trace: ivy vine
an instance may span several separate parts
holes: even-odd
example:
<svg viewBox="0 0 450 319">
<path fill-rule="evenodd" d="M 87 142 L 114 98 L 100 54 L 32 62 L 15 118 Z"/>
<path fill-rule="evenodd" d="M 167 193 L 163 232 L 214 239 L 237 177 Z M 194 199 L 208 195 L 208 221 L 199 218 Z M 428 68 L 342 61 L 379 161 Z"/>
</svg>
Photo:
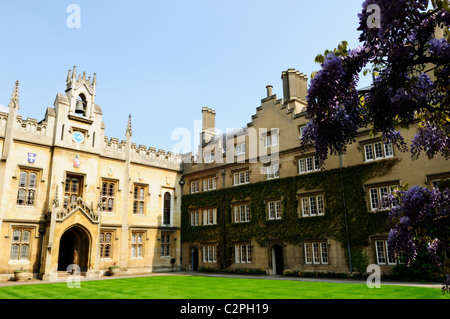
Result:
<svg viewBox="0 0 450 319">
<path fill-rule="evenodd" d="M 356 268 L 362 268 L 367 259 L 363 255 L 363 249 L 367 246 L 370 234 L 387 231 L 387 212 L 369 213 L 367 206 L 364 184 L 371 178 L 388 174 L 396 163 L 398 159 L 390 159 L 338 169 L 322 171 L 301 175 L 220 189 L 206 192 L 184 195 L 182 199 L 181 234 L 183 243 L 190 242 L 217 242 L 218 248 L 217 254 L 218 264 L 227 267 L 232 263 L 233 249 L 234 242 L 255 240 L 260 246 L 265 246 L 268 240 L 281 240 L 288 244 L 300 244 L 303 240 L 331 237 L 341 243 L 343 248 L 347 248 L 347 234 L 345 224 L 345 211 L 347 216 L 348 234 L 349 243 L 352 251 L 352 261 Z M 304 218 L 299 217 L 299 204 L 298 195 L 299 190 L 319 190 L 323 192 L 325 200 L 325 214 L 321 216 Z M 197 207 L 201 208 L 206 206 L 213 206 L 217 208 L 217 225 L 199 226 L 190 226 L 189 211 Z M 232 202 L 249 199 L 251 204 L 251 221 L 246 223 L 232 223 Z M 278 220 L 267 220 L 266 199 L 274 197 L 282 198 L 282 218 Z"/>
</svg>

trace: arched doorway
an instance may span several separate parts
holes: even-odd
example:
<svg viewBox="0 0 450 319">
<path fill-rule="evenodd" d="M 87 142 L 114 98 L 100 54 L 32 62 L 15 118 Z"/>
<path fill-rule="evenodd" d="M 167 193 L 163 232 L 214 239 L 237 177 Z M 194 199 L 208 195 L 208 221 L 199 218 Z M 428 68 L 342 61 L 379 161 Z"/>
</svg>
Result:
<svg viewBox="0 0 450 319">
<path fill-rule="evenodd" d="M 283 254 L 283 247 L 280 245 L 273 245 L 272 248 L 272 260 L 273 274 L 283 274 L 284 267 Z"/>
<path fill-rule="evenodd" d="M 191 267 L 192 271 L 196 271 L 198 270 L 198 266 L 199 258 L 198 249 L 197 247 L 193 247 L 191 250 Z"/>
<path fill-rule="evenodd" d="M 58 271 L 66 271 L 68 266 L 72 264 L 77 264 L 80 268 L 81 271 L 85 271 L 88 269 L 90 246 L 90 241 L 89 236 L 86 230 L 79 226 L 74 226 L 65 231 L 60 240 L 59 252 L 58 259 Z"/>
</svg>

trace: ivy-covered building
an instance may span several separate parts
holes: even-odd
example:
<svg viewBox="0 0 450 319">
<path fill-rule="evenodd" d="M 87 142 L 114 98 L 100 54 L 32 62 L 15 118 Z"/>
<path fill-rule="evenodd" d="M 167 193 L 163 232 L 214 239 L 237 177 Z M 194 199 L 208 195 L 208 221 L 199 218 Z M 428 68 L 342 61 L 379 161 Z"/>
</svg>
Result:
<svg viewBox="0 0 450 319">
<path fill-rule="evenodd" d="M 450 167 L 444 158 L 427 159 L 424 155 L 414 161 L 409 152 L 402 152 L 392 145 L 383 143 L 379 136 L 372 136 L 369 129 L 360 130 L 356 139 L 342 156 L 330 156 L 321 167 L 316 159 L 314 147 L 301 148 L 302 131 L 308 121 L 306 114 L 307 76 L 293 69 L 282 72 L 283 99 L 276 98 L 271 85 L 267 86 L 267 94 L 247 125 L 240 129 L 220 135 L 215 134 L 215 110 L 203 108 L 203 128 L 198 153 L 184 155 L 183 176 L 184 181 L 181 214 L 182 265 L 188 269 L 196 270 L 202 268 L 225 269 L 249 269 L 270 274 L 280 274 L 286 271 L 348 272 L 353 271 L 364 272 L 368 264 L 378 264 L 383 272 L 389 272 L 398 261 L 387 255 L 387 240 L 389 229 L 387 224 L 388 208 L 379 206 L 380 198 L 398 186 L 406 184 L 432 187 L 438 180 L 450 177 Z M 413 139 L 417 126 L 401 132 L 407 142 Z"/>
</svg>

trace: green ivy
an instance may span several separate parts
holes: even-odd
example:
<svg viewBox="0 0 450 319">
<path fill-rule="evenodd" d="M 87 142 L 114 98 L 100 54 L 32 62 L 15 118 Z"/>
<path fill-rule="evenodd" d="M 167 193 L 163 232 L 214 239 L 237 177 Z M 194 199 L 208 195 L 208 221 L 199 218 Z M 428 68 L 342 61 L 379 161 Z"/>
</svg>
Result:
<svg viewBox="0 0 450 319">
<path fill-rule="evenodd" d="M 299 244 L 304 240 L 328 237 L 339 241 L 346 250 L 347 244 L 347 238 L 345 226 L 345 211 L 343 192 L 345 197 L 350 247 L 355 258 L 355 267 L 362 270 L 368 262 L 362 251 L 367 246 L 369 234 L 387 231 L 387 212 L 368 213 L 364 183 L 374 177 L 387 175 L 398 160 L 390 159 L 338 169 L 322 171 L 308 174 L 238 186 L 206 192 L 184 195 L 182 199 L 181 235 L 183 243 L 188 242 L 200 242 L 215 241 L 218 245 L 217 257 L 218 264 L 227 267 L 232 263 L 233 249 L 233 242 L 254 240 L 261 246 L 265 246 L 268 240 L 280 240 L 290 244 Z M 325 202 L 325 212 L 324 216 L 305 218 L 299 218 L 299 209 L 298 192 L 301 188 L 306 191 L 319 189 L 323 191 Z M 189 208 L 211 206 L 217 207 L 217 225 L 201 226 L 191 226 L 189 220 Z M 232 223 L 232 201 L 251 199 L 251 221 L 247 223 Z M 271 197 L 283 197 L 282 208 L 283 215 L 281 220 L 267 220 L 265 204 L 265 200 Z"/>
</svg>

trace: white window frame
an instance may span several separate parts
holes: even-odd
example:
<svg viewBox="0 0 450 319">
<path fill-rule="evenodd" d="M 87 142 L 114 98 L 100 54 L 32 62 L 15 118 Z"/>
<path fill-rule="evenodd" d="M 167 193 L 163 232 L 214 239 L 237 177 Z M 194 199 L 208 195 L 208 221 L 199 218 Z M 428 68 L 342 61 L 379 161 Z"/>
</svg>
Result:
<svg viewBox="0 0 450 319">
<path fill-rule="evenodd" d="M 199 182 L 198 180 L 196 181 L 191 182 L 190 187 L 191 185 L 190 189 L 190 193 L 195 193 L 199 192 Z"/>
<path fill-rule="evenodd" d="M 270 133 L 272 134 L 265 135 L 264 138 L 264 147 L 266 148 L 278 145 L 279 135 L 278 133 Z"/>
<path fill-rule="evenodd" d="M 364 147 L 364 157 L 366 162 L 369 162 L 375 160 L 380 160 L 386 158 L 390 158 L 394 157 L 394 154 L 393 147 L 392 143 L 375 142 L 373 143 L 365 144 Z"/>
<path fill-rule="evenodd" d="M 305 264 L 322 264 L 327 265 L 329 262 L 328 245 L 327 243 L 323 241 L 318 241 L 320 242 L 305 242 L 304 244 Z"/>
<path fill-rule="evenodd" d="M 382 207 L 378 208 L 378 206 L 380 202 L 385 194 L 392 194 L 392 192 L 399 186 L 397 185 L 385 185 L 381 186 L 371 187 L 369 188 L 369 192 L 370 210 L 373 212 L 378 210 L 380 211 L 387 210 L 390 208 L 388 207 Z"/>
<path fill-rule="evenodd" d="M 216 225 L 217 223 L 217 209 L 215 208 L 211 208 L 207 209 L 203 209 L 203 213 L 202 211 L 203 217 L 203 225 Z"/>
<path fill-rule="evenodd" d="M 271 200 L 273 201 L 269 201 L 267 206 L 268 210 L 268 219 L 271 220 L 277 220 L 281 219 L 281 200 Z"/>
<path fill-rule="evenodd" d="M 209 177 L 211 178 L 207 178 L 203 179 L 203 191 L 215 190 L 217 186 L 217 181 L 216 177 Z"/>
<path fill-rule="evenodd" d="M 299 126 L 299 139 L 303 139 L 304 133 L 304 131 L 306 127 L 306 125 L 303 125 Z"/>
<path fill-rule="evenodd" d="M 212 245 L 208 244 L 207 245 L 203 245 L 202 249 L 203 251 L 202 257 L 203 263 L 216 263 L 216 256 L 217 252 L 216 249 L 216 245 Z"/>
<path fill-rule="evenodd" d="M 304 174 L 312 172 L 320 171 L 320 167 L 317 156 L 309 156 L 311 157 L 306 157 L 298 159 L 298 164 L 299 174 Z"/>
<path fill-rule="evenodd" d="M 190 225 L 193 226 L 199 226 L 199 212 L 198 210 L 196 211 L 191 211 L 190 214 Z"/>
<path fill-rule="evenodd" d="M 207 163 L 213 163 L 215 159 L 215 155 L 214 151 L 210 151 L 206 153 L 204 153 L 204 162 Z"/>
<path fill-rule="evenodd" d="M 266 167 L 267 180 L 269 180 L 279 178 L 279 164 L 273 164 L 273 165 Z"/>
<path fill-rule="evenodd" d="M 235 263 L 252 263 L 252 245 L 250 244 L 235 244 Z"/>
<path fill-rule="evenodd" d="M 324 195 L 320 194 L 317 195 L 305 196 L 300 197 L 301 212 L 301 216 L 304 217 L 311 217 L 322 216 L 325 214 L 325 210 Z"/>
<path fill-rule="evenodd" d="M 387 240 L 376 240 L 374 241 L 377 264 L 380 265 L 396 265 L 397 263 L 397 259 L 395 258 L 392 259 L 389 255 L 388 247 L 388 243 Z"/>
<path fill-rule="evenodd" d="M 250 222 L 251 216 L 250 208 L 250 204 L 238 204 L 233 207 L 234 216 L 234 222 L 237 223 L 241 223 Z"/>
<path fill-rule="evenodd" d="M 249 177 L 250 171 L 248 170 L 243 170 L 245 171 L 235 172 L 233 175 L 233 186 L 247 184 L 250 182 L 250 178 Z"/>
<path fill-rule="evenodd" d="M 244 155 L 246 152 L 246 144 L 244 141 L 243 143 L 237 144 L 235 147 L 235 155 Z"/>
</svg>

